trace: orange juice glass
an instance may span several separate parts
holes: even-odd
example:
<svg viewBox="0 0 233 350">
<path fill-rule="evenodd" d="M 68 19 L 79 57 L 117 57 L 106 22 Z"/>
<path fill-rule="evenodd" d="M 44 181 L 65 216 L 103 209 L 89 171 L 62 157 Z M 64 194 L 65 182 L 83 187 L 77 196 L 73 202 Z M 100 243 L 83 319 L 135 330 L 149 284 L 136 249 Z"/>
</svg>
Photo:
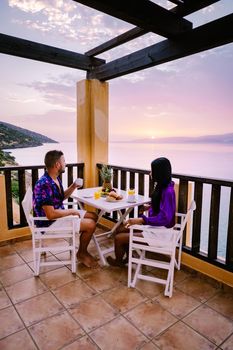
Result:
<svg viewBox="0 0 233 350">
<path fill-rule="evenodd" d="M 101 195 L 100 191 L 96 191 L 95 193 L 94 191 L 94 199 L 96 200 L 100 199 Z"/>
</svg>

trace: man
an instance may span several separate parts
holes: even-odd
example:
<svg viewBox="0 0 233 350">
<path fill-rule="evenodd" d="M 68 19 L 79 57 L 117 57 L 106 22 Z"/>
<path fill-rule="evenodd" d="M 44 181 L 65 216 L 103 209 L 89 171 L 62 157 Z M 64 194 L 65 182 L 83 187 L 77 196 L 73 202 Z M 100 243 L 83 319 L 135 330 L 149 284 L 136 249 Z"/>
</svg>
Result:
<svg viewBox="0 0 233 350">
<path fill-rule="evenodd" d="M 46 153 L 44 163 L 45 161 L 46 170 L 44 174 L 36 183 L 33 192 L 33 205 L 35 216 L 45 216 L 50 220 L 54 220 L 71 215 L 75 215 L 81 217 L 80 230 L 80 243 L 77 255 L 78 261 L 83 263 L 86 267 L 97 267 L 98 265 L 94 258 L 88 253 L 87 248 L 96 227 L 97 216 L 95 213 L 82 211 L 74 209 L 64 209 L 63 200 L 68 198 L 77 187 L 79 187 L 75 182 L 64 191 L 59 175 L 65 172 L 65 167 L 66 165 L 64 155 L 62 151 L 53 150 Z M 60 228 L 63 222 L 43 221 L 39 223 L 46 226 L 53 225 L 59 225 Z"/>
</svg>

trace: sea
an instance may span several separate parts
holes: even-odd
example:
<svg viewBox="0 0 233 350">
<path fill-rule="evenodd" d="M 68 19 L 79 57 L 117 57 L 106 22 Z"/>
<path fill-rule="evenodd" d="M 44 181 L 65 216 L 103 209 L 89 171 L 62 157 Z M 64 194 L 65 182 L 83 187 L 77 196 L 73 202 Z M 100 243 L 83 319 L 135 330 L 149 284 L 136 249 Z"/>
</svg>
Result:
<svg viewBox="0 0 233 350">
<path fill-rule="evenodd" d="M 171 161 L 173 173 L 214 178 L 216 179 L 233 180 L 233 144 L 168 144 L 138 143 L 114 142 L 110 142 L 109 147 L 109 164 L 129 167 L 149 170 L 151 161 L 158 157 L 165 156 Z M 77 162 L 77 152 L 75 142 L 63 142 L 58 144 L 50 143 L 36 147 L 5 150 L 10 152 L 19 164 L 24 166 L 37 165 L 44 165 L 44 156 L 47 151 L 54 149 L 62 150 L 64 154 L 67 163 Z"/>
<path fill-rule="evenodd" d="M 142 143 L 110 142 L 109 147 L 109 164 L 140 169 L 150 170 L 150 165 L 151 161 L 158 157 L 166 157 L 171 161 L 173 173 L 233 181 L 233 144 L 174 144 L 168 143 L 164 144 Z M 54 149 L 62 150 L 65 156 L 66 163 L 76 163 L 78 155 L 75 142 L 64 142 L 56 144 L 46 144 L 37 147 L 6 150 L 10 152 L 14 156 L 17 163 L 22 166 L 39 165 L 44 165 L 44 156 L 47 151 Z M 218 256 L 224 259 L 225 257 L 228 220 L 227 209 L 230 197 L 230 192 L 229 188 L 223 188 L 221 195 L 219 231 L 218 250 Z M 201 240 L 201 250 L 206 252 L 208 245 L 208 234 L 210 202 L 210 189 L 207 184 L 204 194 L 202 215 Z"/>
</svg>

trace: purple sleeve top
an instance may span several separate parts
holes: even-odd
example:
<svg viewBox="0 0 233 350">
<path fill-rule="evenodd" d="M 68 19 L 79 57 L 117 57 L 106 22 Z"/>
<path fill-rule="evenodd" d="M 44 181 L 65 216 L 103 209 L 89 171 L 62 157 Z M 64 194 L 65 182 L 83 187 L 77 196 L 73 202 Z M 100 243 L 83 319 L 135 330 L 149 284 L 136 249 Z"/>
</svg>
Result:
<svg viewBox="0 0 233 350">
<path fill-rule="evenodd" d="M 164 226 L 168 228 L 174 227 L 175 223 L 176 201 L 174 187 L 174 182 L 171 182 L 162 192 L 160 204 L 160 209 L 158 213 L 156 215 L 154 212 L 152 206 L 149 208 L 148 217 L 144 215 L 140 216 L 143 218 L 145 225 L 158 226 Z"/>
</svg>

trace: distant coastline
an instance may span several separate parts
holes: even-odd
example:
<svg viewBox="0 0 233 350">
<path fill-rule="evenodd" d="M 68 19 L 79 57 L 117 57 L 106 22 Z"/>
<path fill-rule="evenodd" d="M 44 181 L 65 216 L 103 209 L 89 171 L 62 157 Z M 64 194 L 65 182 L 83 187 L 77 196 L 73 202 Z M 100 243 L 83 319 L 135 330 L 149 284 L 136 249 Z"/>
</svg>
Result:
<svg viewBox="0 0 233 350">
<path fill-rule="evenodd" d="M 181 143 L 185 144 L 187 143 L 212 144 L 233 144 L 233 133 L 226 133 L 228 134 L 212 135 L 208 135 L 196 137 L 184 137 L 182 136 L 178 137 L 174 137 L 152 138 L 146 138 L 138 139 L 123 141 L 112 141 L 110 142 L 117 143 L 146 143 L 157 144 L 166 143 L 170 144 L 175 143 Z"/>
<path fill-rule="evenodd" d="M 46 136 L 30 130 L 20 127 L 4 122 L 0 121 L 0 136 L 1 134 L 0 143 L 0 148 L 1 150 L 6 149 L 25 148 L 30 147 L 35 147 L 43 145 L 45 143 L 56 143 L 58 142 Z"/>
</svg>

